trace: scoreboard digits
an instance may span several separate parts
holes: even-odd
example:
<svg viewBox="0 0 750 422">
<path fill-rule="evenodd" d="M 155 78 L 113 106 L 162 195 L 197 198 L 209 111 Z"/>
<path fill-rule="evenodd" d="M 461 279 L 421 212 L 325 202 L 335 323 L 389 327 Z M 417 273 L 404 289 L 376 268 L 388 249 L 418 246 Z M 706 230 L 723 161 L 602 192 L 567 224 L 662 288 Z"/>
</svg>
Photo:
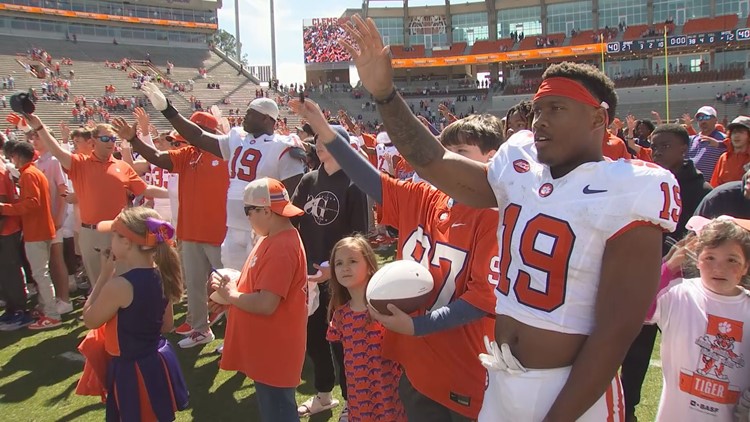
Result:
<svg viewBox="0 0 750 422">
<path fill-rule="evenodd" d="M 750 28 L 744 28 L 740 29 L 712 33 L 671 36 L 667 38 L 667 47 L 673 48 L 674 47 L 708 45 L 725 42 L 746 41 L 750 40 Z M 616 53 L 656 50 L 660 50 L 664 48 L 664 38 L 652 38 L 648 39 L 618 42 L 611 42 L 607 44 L 607 52 L 611 54 Z"/>
</svg>

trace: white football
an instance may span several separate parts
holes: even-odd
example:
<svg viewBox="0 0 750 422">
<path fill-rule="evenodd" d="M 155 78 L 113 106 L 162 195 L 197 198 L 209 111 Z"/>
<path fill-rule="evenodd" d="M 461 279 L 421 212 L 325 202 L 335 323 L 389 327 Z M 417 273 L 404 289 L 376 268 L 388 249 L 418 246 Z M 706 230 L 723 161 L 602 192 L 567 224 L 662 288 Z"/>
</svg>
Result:
<svg viewBox="0 0 750 422">
<path fill-rule="evenodd" d="M 228 268 L 224 268 L 222 269 L 218 269 L 215 271 L 223 276 L 225 275 L 229 277 L 231 281 L 236 282 L 238 281 L 241 274 L 240 272 L 234 269 Z M 210 294 L 209 299 L 214 302 L 223 305 L 228 305 L 229 303 L 215 291 Z M 209 282 L 214 279 L 221 280 L 216 274 L 212 272 L 209 277 Z"/>
<path fill-rule="evenodd" d="M 367 302 L 381 313 L 389 315 L 392 313 L 387 309 L 387 304 L 391 303 L 406 313 L 411 313 L 423 307 L 434 286 L 433 276 L 427 269 L 415 261 L 407 260 L 398 260 L 385 265 L 373 275 L 368 284 L 366 291 Z"/>
</svg>

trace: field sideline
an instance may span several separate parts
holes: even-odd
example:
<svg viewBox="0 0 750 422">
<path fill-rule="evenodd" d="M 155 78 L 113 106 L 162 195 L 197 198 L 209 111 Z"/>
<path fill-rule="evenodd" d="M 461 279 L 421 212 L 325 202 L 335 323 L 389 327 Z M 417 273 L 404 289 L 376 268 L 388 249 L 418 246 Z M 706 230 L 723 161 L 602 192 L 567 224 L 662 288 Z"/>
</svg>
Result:
<svg viewBox="0 0 750 422">
<path fill-rule="evenodd" d="M 37 332 L 22 330 L 11 332 L 0 332 L 0 413 L 4 420 L 18 422 L 81 421 L 104 421 L 104 406 L 97 398 L 77 396 L 73 393 L 84 364 L 73 353 L 87 329 L 75 319 L 80 315 L 80 303 L 76 312 L 65 317 L 63 326 L 49 331 Z M 177 351 L 191 396 L 189 408 L 177 414 L 177 421 L 257 421 L 252 415 L 257 415 L 253 383 L 240 374 L 218 370 L 219 357 L 213 350 L 221 342 L 217 340 L 206 346 Z M 652 356 L 652 363 L 643 388 L 643 397 L 637 413 L 640 421 L 654 421 L 661 389 L 661 372 L 657 339 L 657 345 Z M 301 403 L 314 392 L 311 365 L 306 361 L 301 384 L 297 389 L 297 402 Z M 306 420 L 314 422 L 337 421 L 341 405 L 332 412 L 324 412 Z M 184 317 L 184 307 L 179 305 L 176 309 L 176 322 L 181 323 Z M 224 324 L 220 322 L 214 330 L 218 338 L 223 338 Z M 167 336 L 175 346 L 181 336 L 171 334 Z M 343 402 L 337 385 L 333 395 Z M 383 256 L 384 261 L 392 259 L 392 255 Z"/>
</svg>

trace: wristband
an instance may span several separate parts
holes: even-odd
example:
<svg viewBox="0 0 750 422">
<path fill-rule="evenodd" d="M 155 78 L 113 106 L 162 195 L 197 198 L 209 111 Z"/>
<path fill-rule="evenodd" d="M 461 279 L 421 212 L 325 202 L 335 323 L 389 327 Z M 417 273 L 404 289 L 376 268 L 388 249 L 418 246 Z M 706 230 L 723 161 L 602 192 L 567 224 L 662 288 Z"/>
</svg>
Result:
<svg viewBox="0 0 750 422">
<path fill-rule="evenodd" d="M 175 117 L 180 114 L 179 113 L 172 105 L 170 101 L 167 98 L 167 108 L 161 112 L 165 118 L 170 119 Z"/>
<path fill-rule="evenodd" d="M 374 99 L 374 102 L 379 105 L 385 105 L 390 103 L 398 94 L 398 92 L 395 86 L 394 85 L 393 91 L 386 98 L 382 100 Z"/>
</svg>

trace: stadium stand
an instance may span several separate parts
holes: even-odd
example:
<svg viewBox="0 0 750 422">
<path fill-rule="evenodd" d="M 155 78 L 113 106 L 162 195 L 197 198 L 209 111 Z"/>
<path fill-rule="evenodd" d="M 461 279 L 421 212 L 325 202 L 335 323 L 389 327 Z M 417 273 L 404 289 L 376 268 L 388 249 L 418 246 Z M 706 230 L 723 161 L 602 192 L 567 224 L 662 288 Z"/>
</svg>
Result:
<svg viewBox="0 0 750 422">
<path fill-rule="evenodd" d="M 432 55 L 434 57 L 446 57 L 463 55 L 465 51 L 467 46 L 467 42 L 457 42 L 452 45 L 449 50 L 433 50 Z"/>
<path fill-rule="evenodd" d="M 683 27 L 682 32 L 683 34 L 687 34 L 711 32 L 721 31 L 735 28 L 737 26 L 739 19 L 735 13 L 731 15 L 717 16 L 713 18 L 700 18 L 688 20 Z"/>
</svg>

